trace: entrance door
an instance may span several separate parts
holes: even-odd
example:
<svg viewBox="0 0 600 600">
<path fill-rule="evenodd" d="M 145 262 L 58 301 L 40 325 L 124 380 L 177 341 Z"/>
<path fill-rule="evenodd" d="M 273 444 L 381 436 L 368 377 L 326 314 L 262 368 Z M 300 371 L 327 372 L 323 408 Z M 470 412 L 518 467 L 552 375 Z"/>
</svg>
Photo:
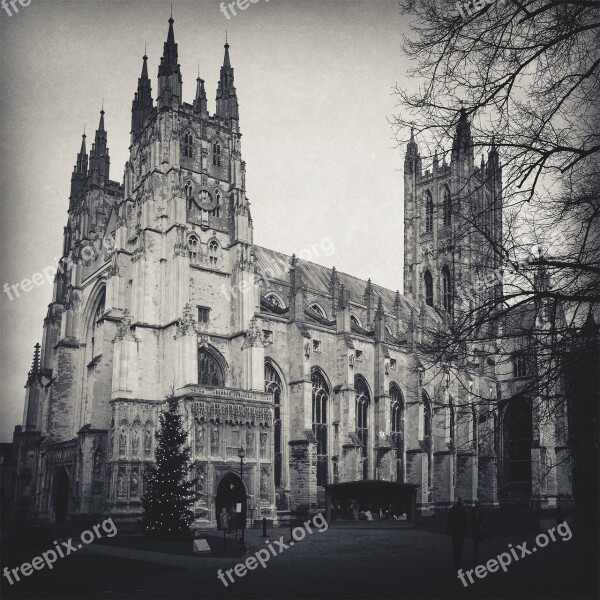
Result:
<svg viewBox="0 0 600 600">
<path fill-rule="evenodd" d="M 221 481 L 218 486 L 216 500 L 217 521 L 219 529 L 227 528 L 228 524 L 227 518 L 224 522 L 221 515 L 224 508 L 228 516 L 234 512 L 239 502 L 242 506 L 242 512 L 236 516 L 238 528 L 242 528 L 245 524 L 246 510 L 246 490 L 242 481 L 238 475 L 233 473 L 228 473 Z"/>
<path fill-rule="evenodd" d="M 68 512 L 69 488 L 69 477 L 67 471 L 64 469 L 60 469 L 56 476 L 55 495 L 54 502 L 56 523 L 65 523 Z"/>
</svg>

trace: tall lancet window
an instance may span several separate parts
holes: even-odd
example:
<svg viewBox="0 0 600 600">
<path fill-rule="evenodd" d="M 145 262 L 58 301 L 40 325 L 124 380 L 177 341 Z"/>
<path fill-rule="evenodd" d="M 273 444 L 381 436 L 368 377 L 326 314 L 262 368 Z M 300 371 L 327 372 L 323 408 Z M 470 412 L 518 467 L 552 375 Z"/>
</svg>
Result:
<svg viewBox="0 0 600 600">
<path fill-rule="evenodd" d="M 221 144 L 218 142 L 214 142 L 213 145 L 213 165 L 221 167 L 222 165 L 222 151 Z"/>
<path fill-rule="evenodd" d="M 184 189 L 184 193 L 185 193 L 187 209 L 191 211 L 193 204 L 193 187 L 192 183 L 189 181 L 185 184 Z"/>
<path fill-rule="evenodd" d="M 282 385 L 280 376 L 271 363 L 267 361 L 265 364 L 265 391 L 273 394 L 274 400 L 274 472 L 275 486 L 282 486 L 282 422 L 281 407 Z"/>
<path fill-rule="evenodd" d="M 194 141 L 193 134 L 189 131 L 184 134 L 183 153 L 185 157 L 193 158 L 194 152 Z"/>
<path fill-rule="evenodd" d="M 434 206 L 432 197 L 431 192 L 427 191 L 425 195 L 425 232 L 433 232 L 433 224 Z"/>
<path fill-rule="evenodd" d="M 452 287 L 451 276 L 448 267 L 444 267 L 442 271 L 443 297 L 443 305 L 445 310 L 452 313 L 452 307 L 453 303 L 452 298 Z"/>
<path fill-rule="evenodd" d="M 428 306 L 433 306 L 433 279 L 431 274 L 429 270 L 426 270 L 424 274 L 425 299 L 425 301 Z"/>
<path fill-rule="evenodd" d="M 100 319 L 105 311 L 105 290 L 103 290 L 98 301 L 92 320 L 91 327 L 91 353 L 90 360 L 96 357 L 99 353 L 101 349 L 100 339 L 101 327 Z"/>
<path fill-rule="evenodd" d="M 391 384 L 390 389 L 391 415 L 391 433 L 393 446 L 396 450 L 397 462 L 397 482 L 403 482 L 403 473 L 402 464 L 404 443 L 403 445 L 404 431 L 404 404 L 401 392 L 399 388 L 396 384 Z"/>
<path fill-rule="evenodd" d="M 317 440 L 317 486 L 325 486 L 328 482 L 328 421 L 327 417 L 328 409 L 328 404 L 330 393 L 328 385 L 322 373 L 315 369 L 312 373 L 312 428 Z"/>
<path fill-rule="evenodd" d="M 450 193 L 448 186 L 444 186 L 443 191 L 443 225 L 448 227 L 451 223 L 451 213 L 452 209 Z"/>
<path fill-rule="evenodd" d="M 361 452 L 363 459 L 363 480 L 368 479 L 369 469 L 368 459 L 369 451 L 369 432 L 368 415 L 370 403 L 370 396 L 367 384 L 362 377 L 358 376 L 354 380 L 355 394 L 356 424 L 356 429 L 358 437 L 361 443 Z"/>
</svg>

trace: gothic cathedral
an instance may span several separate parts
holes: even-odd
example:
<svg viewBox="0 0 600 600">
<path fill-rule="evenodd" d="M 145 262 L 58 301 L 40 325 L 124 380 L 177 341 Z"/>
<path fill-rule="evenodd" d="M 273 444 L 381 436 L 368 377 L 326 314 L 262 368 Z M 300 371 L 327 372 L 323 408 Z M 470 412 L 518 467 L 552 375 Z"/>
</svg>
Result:
<svg viewBox="0 0 600 600">
<path fill-rule="evenodd" d="M 456 131 L 449 164 L 434 159 L 432 170 L 423 172 L 416 140 L 408 144 L 404 168 L 405 224 L 405 295 L 322 266 L 255 245 L 242 156 L 239 109 L 227 42 L 219 78 L 214 115 L 209 113 L 204 81 L 198 76 L 194 103 L 185 103 L 172 17 L 159 67 L 155 100 L 145 55 L 132 107 L 130 153 L 121 183 L 110 179 L 110 159 L 103 110 L 89 154 L 84 136 L 73 173 L 63 253 L 43 329 L 27 381 L 24 421 L 15 431 L 15 450 L 18 454 L 16 498 L 39 520 L 55 521 L 102 514 L 133 521 L 140 516 L 144 466 L 153 460 L 158 416 L 167 394 L 176 394 L 187 425 L 199 496 L 194 509 L 198 524 L 213 527 L 230 501 L 243 502 L 249 519 L 280 520 L 291 511 L 323 509 L 328 487 L 351 482 L 385 481 L 413 486 L 417 513 L 425 515 L 447 507 L 458 497 L 494 508 L 503 497 L 527 501 L 537 497 L 548 508 L 571 494 L 568 473 L 556 472 L 544 490 L 534 484 L 536 457 L 545 443 L 529 444 L 523 457 L 511 455 L 513 445 L 502 443 L 492 411 L 483 410 L 474 397 L 497 401 L 513 375 L 499 372 L 493 361 L 464 365 L 452 379 L 446 369 L 424 370 L 418 351 L 428 331 L 447 325 L 458 285 L 464 286 L 477 277 L 477 268 L 498 268 L 493 252 L 486 256 L 484 239 L 463 237 L 458 212 L 475 193 L 466 181 L 480 181 L 476 202 L 489 207 L 488 236 L 502 236 L 501 160 L 493 147 L 485 164 L 474 165 L 470 126 L 463 113 Z M 245 449 L 244 469 L 240 479 L 238 449 Z M 519 435 L 536 438 L 530 427 Z M 488 293 L 503 293 L 499 284 Z"/>
</svg>

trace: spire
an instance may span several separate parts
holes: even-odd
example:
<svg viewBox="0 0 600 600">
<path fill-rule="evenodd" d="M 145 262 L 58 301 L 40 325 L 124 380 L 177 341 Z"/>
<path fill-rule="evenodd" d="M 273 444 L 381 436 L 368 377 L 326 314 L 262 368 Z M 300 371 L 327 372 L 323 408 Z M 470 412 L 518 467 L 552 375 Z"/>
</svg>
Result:
<svg viewBox="0 0 600 600">
<path fill-rule="evenodd" d="M 471 126 L 468 120 L 466 111 L 463 105 L 461 107 L 455 135 L 453 140 L 452 153 L 452 160 L 454 161 L 460 158 L 467 158 L 471 163 L 473 160 L 473 143 L 471 133 Z"/>
<path fill-rule="evenodd" d="M 88 157 L 86 147 L 86 140 L 85 127 L 82 136 L 82 141 L 80 151 L 77 156 L 77 161 L 76 172 L 79 174 L 87 175 Z"/>
<path fill-rule="evenodd" d="M 226 42 L 224 46 L 225 50 L 224 57 L 223 67 L 227 68 L 231 68 L 230 58 L 229 53 L 229 45 L 226 40 Z"/>
<path fill-rule="evenodd" d="M 395 308 L 400 307 L 401 303 L 401 300 L 399 290 L 397 290 L 396 293 L 394 302 L 393 307 Z"/>
<path fill-rule="evenodd" d="M 204 85 L 204 81 L 198 74 L 197 80 L 197 84 L 196 95 L 194 103 L 194 112 L 201 114 L 208 114 L 207 105 L 207 98 L 205 89 Z"/>
<path fill-rule="evenodd" d="M 500 168 L 500 163 L 499 154 L 497 148 L 495 140 L 495 136 L 492 136 L 491 146 L 488 155 L 488 167 L 490 170 Z"/>
<path fill-rule="evenodd" d="M 173 25 L 174 21 L 171 14 L 169 21 L 169 26 L 167 40 L 164 44 L 163 56 L 161 58 L 158 73 L 158 100 L 159 108 L 166 106 L 177 106 L 182 97 L 182 78 L 179 64 L 178 63 L 178 46 L 175 42 L 174 30 Z"/>
<path fill-rule="evenodd" d="M 407 150 L 406 150 L 404 167 L 405 173 L 412 173 L 421 174 L 421 160 L 418 146 L 415 140 L 414 127 L 411 126 L 411 130 L 410 139 L 407 145 Z"/>
<path fill-rule="evenodd" d="M 383 297 L 379 296 L 378 301 L 376 312 L 376 318 L 380 319 L 384 316 L 384 312 L 382 298 Z"/>
<path fill-rule="evenodd" d="M 132 105 L 132 124 L 131 129 L 134 135 L 139 132 L 148 116 L 151 115 L 154 109 L 152 95 L 151 82 L 148 75 L 147 58 L 146 52 L 143 57 L 143 64 L 140 78 L 138 78 L 138 85 Z"/>
<path fill-rule="evenodd" d="M 40 344 L 36 343 L 34 347 L 34 353 L 31 370 L 28 375 L 27 385 L 31 385 L 35 380 L 40 372 Z"/>
<path fill-rule="evenodd" d="M 239 120 L 238 102 L 236 91 L 234 84 L 234 70 L 231 66 L 229 51 L 229 45 L 227 41 L 224 46 L 225 50 L 223 64 L 220 71 L 220 79 L 218 85 L 216 99 L 216 115 L 220 118 L 226 120 Z"/>
<path fill-rule="evenodd" d="M 100 119 L 98 129 L 96 130 L 95 139 L 90 154 L 89 169 L 90 183 L 94 185 L 98 185 L 102 187 L 109 179 L 110 162 L 109 151 L 107 145 L 107 133 L 104 124 L 104 116 L 105 112 L 102 108 L 100 112 Z"/>
<path fill-rule="evenodd" d="M 88 167 L 88 156 L 86 148 L 86 140 L 85 127 L 82 135 L 82 139 L 80 151 L 77 155 L 76 163 L 73 170 L 71 182 L 70 203 L 70 211 L 74 206 L 76 200 L 86 186 Z"/>
</svg>

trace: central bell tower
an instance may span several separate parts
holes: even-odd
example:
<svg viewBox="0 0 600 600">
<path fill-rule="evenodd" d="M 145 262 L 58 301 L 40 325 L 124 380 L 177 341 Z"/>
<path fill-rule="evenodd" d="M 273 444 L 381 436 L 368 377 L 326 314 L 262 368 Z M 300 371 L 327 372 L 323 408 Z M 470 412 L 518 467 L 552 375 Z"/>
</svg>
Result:
<svg viewBox="0 0 600 600">
<path fill-rule="evenodd" d="M 423 171 L 421 155 L 413 131 L 407 147 L 404 164 L 404 220 L 405 248 L 404 279 L 405 293 L 417 301 L 442 310 L 451 316 L 457 308 L 469 310 L 489 296 L 502 293 L 499 276 L 493 283 L 489 277 L 502 266 L 498 250 L 501 246 L 502 232 L 502 173 L 497 150 L 493 144 L 489 151 L 487 163 L 482 157 L 481 166 L 475 166 L 472 134 L 466 111 L 461 107 L 452 146 L 450 164 L 443 157 L 441 164 L 436 151 L 430 168 Z M 491 282 L 481 292 L 472 291 L 472 285 L 481 281 Z"/>
</svg>

